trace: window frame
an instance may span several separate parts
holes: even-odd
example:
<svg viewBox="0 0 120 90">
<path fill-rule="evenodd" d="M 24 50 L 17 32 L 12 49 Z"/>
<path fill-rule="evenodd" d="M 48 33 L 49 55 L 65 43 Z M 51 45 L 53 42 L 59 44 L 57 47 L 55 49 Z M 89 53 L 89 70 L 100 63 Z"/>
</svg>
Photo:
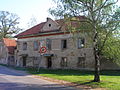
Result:
<svg viewBox="0 0 120 90">
<path fill-rule="evenodd" d="M 62 50 L 65 49 L 67 49 L 67 39 L 62 39 L 61 42 L 61 46 Z"/>
<path fill-rule="evenodd" d="M 33 47 L 34 51 L 37 51 L 39 48 L 39 42 L 38 41 L 34 41 L 33 43 Z M 35 43 L 36 43 L 36 44 L 35 45 Z M 37 45 L 37 46 L 36 47 L 36 45 Z"/>
<path fill-rule="evenodd" d="M 46 44 L 47 50 L 51 50 L 52 48 L 52 40 L 50 39 L 46 39 Z"/>
<path fill-rule="evenodd" d="M 62 57 L 61 60 L 60 64 L 62 68 L 63 67 L 67 67 L 68 65 L 67 66 L 68 60 L 68 58 L 66 57 Z"/>
<path fill-rule="evenodd" d="M 86 61 L 85 57 L 78 57 L 77 67 L 81 68 L 85 68 L 85 62 L 86 64 L 85 60 Z"/>
<path fill-rule="evenodd" d="M 23 47 L 22 45 L 23 50 L 27 50 L 27 46 L 28 48 L 27 43 L 28 42 L 23 42 Z"/>
<path fill-rule="evenodd" d="M 79 37 L 77 40 L 77 48 L 80 49 L 85 47 L 85 38 Z M 83 46 L 82 47 L 82 45 L 83 45 Z"/>
</svg>

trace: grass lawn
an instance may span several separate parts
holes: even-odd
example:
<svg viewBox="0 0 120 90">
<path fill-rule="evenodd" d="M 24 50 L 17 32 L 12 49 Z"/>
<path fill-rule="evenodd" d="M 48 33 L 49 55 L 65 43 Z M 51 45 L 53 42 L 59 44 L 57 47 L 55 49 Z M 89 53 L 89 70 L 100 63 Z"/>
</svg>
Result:
<svg viewBox="0 0 120 90">
<path fill-rule="evenodd" d="M 92 81 L 94 77 L 94 72 L 90 71 L 86 71 L 74 70 L 54 70 L 40 69 L 40 71 L 38 72 L 35 71 L 35 69 L 28 69 L 29 73 L 31 73 L 37 75 L 48 77 L 56 79 L 63 80 L 67 81 L 72 82 L 83 85 L 88 85 L 92 87 L 99 87 L 108 88 L 110 90 L 120 90 L 120 71 L 101 71 L 101 81 L 100 83 L 92 82 Z"/>
<path fill-rule="evenodd" d="M 94 73 L 93 71 L 89 71 L 73 70 L 56 70 L 44 69 L 40 69 L 39 72 L 36 72 L 36 69 L 30 68 L 23 68 L 15 67 L 11 67 L 9 68 L 14 68 L 14 69 L 27 71 L 32 74 L 42 76 L 48 77 L 56 79 L 63 80 L 79 84 L 84 85 L 88 85 L 92 87 L 99 87 L 108 88 L 108 90 L 120 90 L 120 71 L 103 71 L 99 72 L 101 73 L 100 78 L 101 76 L 101 81 L 100 83 L 94 82 L 91 81 L 94 79 Z M 3 66 L 7 66 L 8 67 L 7 65 L 3 65 Z M 2 65 L 1 63 L 0 65 Z"/>
</svg>

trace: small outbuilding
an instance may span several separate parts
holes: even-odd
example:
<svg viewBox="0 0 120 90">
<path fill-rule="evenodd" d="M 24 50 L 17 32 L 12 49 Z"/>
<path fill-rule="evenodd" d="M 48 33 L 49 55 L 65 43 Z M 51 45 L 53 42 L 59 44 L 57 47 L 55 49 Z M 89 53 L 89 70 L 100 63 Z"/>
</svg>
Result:
<svg viewBox="0 0 120 90">
<path fill-rule="evenodd" d="M 3 64 L 11 65 L 15 65 L 15 57 L 14 59 L 15 55 L 14 57 L 15 53 L 14 55 L 16 47 L 16 40 L 14 39 L 7 38 L 3 38 L 0 42 L 0 63 Z"/>
</svg>

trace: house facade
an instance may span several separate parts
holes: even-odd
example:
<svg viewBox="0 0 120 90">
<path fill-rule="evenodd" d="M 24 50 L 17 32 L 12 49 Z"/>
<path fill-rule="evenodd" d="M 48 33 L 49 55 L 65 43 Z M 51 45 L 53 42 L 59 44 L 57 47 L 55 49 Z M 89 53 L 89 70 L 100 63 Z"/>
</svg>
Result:
<svg viewBox="0 0 120 90">
<path fill-rule="evenodd" d="M 3 38 L 0 42 L 0 63 L 2 64 L 13 65 L 11 66 L 15 65 L 15 55 L 14 57 L 15 51 L 14 53 L 16 46 L 16 40 L 7 38 Z"/>
<path fill-rule="evenodd" d="M 90 38 L 84 33 L 79 33 L 79 37 L 75 38 L 74 37 L 70 32 L 66 31 L 66 26 L 62 24 L 65 21 L 61 20 L 55 20 L 55 21 L 49 18 L 48 17 L 46 22 L 43 22 L 25 31 L 17 35 L 16 34 L 17 40 L 17 46 L 16 55 L 16 60 L 17 66 L 26 67 L 37 67 L 42 68 L 61 69 L 85 69 L 94 70 L 94 62 L 95 64 L 94 58 L 93 49 Z M 82 17 L 79 18 L 82 19 Z"/>
</svg>

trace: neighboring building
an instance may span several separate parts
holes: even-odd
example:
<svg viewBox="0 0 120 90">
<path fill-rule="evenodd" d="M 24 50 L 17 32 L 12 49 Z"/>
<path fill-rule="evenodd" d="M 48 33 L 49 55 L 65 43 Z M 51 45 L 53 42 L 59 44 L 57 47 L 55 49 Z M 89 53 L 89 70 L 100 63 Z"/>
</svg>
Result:
<svg viewBox="0 0 120 90">
<path fill-rule="evenodd" d="M 73 35 L 66 29 L 66 25 L 64 25 L 64 20 L 55 20 L 55 21 L 49 18 L 47 18 L 47 21 L 39 24 L 17 35 L 16 36 L 18 40 L 17 41 L 17 47 L 16 54 L 17 66 L 26 67 L 39 67 L 43 68 L 62 69 L 85 69 L 94 70 L 94 58 L 93 49 L 92 45 L 91 40 L 87 34 L 83 32 L 79 33 L 79 37 L 75 38 L 73 38 Z M 81 21 L 84 17 L 80 16 L 79 18 Z M 76 25 L 75 21 L 70 24 L 75 25 Z M 46 52 L 44 53 L 39 53 L 41 52 Z M 47 48 L 47 52 L 46 50 Z"/>
<path fill-rule="evenodd" d="M 0 63 L 3 64 L 11 65 L 15 65 L 14 53 L 16 46 L 16 40 L 7 38 L 3 38 L 0 42 Z"/>
</svg>

